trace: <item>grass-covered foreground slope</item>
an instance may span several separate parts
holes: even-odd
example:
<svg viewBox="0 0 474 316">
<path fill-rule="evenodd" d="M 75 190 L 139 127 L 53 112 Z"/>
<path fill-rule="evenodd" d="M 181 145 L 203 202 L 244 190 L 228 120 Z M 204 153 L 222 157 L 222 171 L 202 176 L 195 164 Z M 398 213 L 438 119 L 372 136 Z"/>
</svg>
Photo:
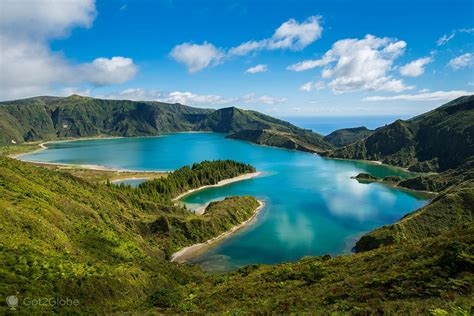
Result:
<svg viewBox="0 0 474 316">
<path fill-rule="evenodd" d="M 251 216 L 258 203 L 253 197 L 234 197 L 210 204 L 203 216 L 194 215 L 170 202 L 168 196 L 159 199 L 148 191 L 88 182 L 70 175 L 68 170 L 50 170 L 7 158 L 0 158 L 0 212 L 1 216 L 0 245 L 0 295 L 4 297 L 14 294 L 20 298 L 19 311 L 25 313 L 57 312 L 96 313 L 167 313 L 172 314 L 195 313 L 235 314 L 248 313 L 287 313 L 292 312 L 326 314 L 335 311 L 356 314 L 414 314 L 427 313 L 431 310 L 469 313 L 472 303 L 474 226 L 461 226 L 432 238 L 384 247 L 369 252 L 335 258 L 325 257 L 306 258 L 297 262 L 270 266 L 250 266 L 232 273 L 222 274 L 207 274 L 194 266 L 176 264 L 169 261 L 169 255 L 183 246 L 203 241 L 217 235 Z M 76 298 L 79 302 L 76 306 L 22 305 L 24 298 Z M 9 308 L 3 303 L 0 310 L 5 313 Z M 195 173 L 186 173 L 191 183 Z M 175 180 L 168 183 L 173 188 Z"/>
<path fill-rule="evenodd" d="M 297 127 L 289 123 L 255 111 L 244 110 L 232 107 L 217 110 L 196 108 L 178 104 L 171 104 L 160 102 L 140 102 L 124 100 L 106 100 L 74 95 L 68 97 L 41 97 L 5 102 L 0 102 L 0 145 L 63 138 L 106 136 L 150 136 L 168 132 L 195 131 L 210 131 L 224 133 L 233 133 L 245 130 L 267 130 L 280 132 L 295 138 L 302 138 L 318 151 L 331 149 L 332 145 L 324 140 L 321 135 Z"/>
<path fill-rule="evenodd" d="M 370 250 L 385 245 L 410 241 L 419 241 L 425 238 L 438 236 L 440 234 L 462 225 L 470 224 L 474 222 L 474 179 L 471 179 L 449 188 L 442 192 L 427 205 L 416 211 L 407 215 L 395 224 L 383 226 L 363 236 L 356 244 L 355 248 L 357 252 Z"/>
<path fill-rule="evenodd" d="M 425 172 L 434 171 L 443 171 L 456 168 L 468 158 L 474 155 L 474 95 L 458 98 L 436 109 L 406 121 L 398 120 L 389 125 L 376 129 L 373 134 L 364 139 L 344 147 L 322 154 L 328 157 L 351 159 L 378 160 L 385 163 L 408 168 L 413 171 Z"/>
<path fill-rule="evenodd" d="M 55 171 L 35 166 L 0 156 L 0 211 L 1 215 L 0 246 L 0 295 L 4 297 L 15 294 L 21 298 L 32 297 L 67 297 L 79 299 L 82 309 L 109 310 L 113 307 L 132 310 L 137 307 L 166 306 L 166 295 L 172 296 L 189 282 L 203 277 L 201 270 L 169 263 L 166 258 L 182 247 L 214 237 L 252 216 L 259 203 L 252 197 L 235 197 L 214 203 L 203 216 L 193 215 L 186 210 L 171 203 L 162 203 L 142 192 L 104 184 L 93 184 L 70 175 L 64 171 Z M 50 310 L 51 306 L 35 308 Z"/>
<path fill-rule="evenodd" d="M 249 266 L 233 273 L 210 277 L 208 281 L 188 287 L 191 311 L 205 311 L 209 313 L 250 314 L 254 313 L 271 314 L 356 315 L 469 315 L 472 311 L 474 275 L 474 227 L 472 224 L 426 240 L 421 243 L 409 243 L 401 245 L 385 247 L 364 253 L 333 258 L 327 257 L 308 257 L 297 262 L 277 265 L 260 265 Z"/>
</svg>

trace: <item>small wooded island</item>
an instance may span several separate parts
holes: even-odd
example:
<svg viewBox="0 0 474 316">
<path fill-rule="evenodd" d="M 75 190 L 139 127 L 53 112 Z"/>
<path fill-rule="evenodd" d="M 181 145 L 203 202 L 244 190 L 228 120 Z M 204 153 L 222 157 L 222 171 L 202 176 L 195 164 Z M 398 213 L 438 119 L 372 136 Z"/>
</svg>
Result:
<svg viewBox="0 0 474 316">
<path fill-rule="evenodd" d="M 407 121 L 398 121 L 372 131 L 365 129 L 345 130 L 329 138 L 257 112 L 230 108 L 217 110 L 197 109 L 178 104 L 105 100 L 74 95 L 68 98 L 42 97 L 0 103 L 0 141 L 3 145 L 0 160 L 0 209 L 2 221 L 0 249 L 0 293 L 5 297 L 14 293 L 31 296 L 74 297 L 81 301 L 80 306 L 21 306 L 21 312 L 102 313 L 165 313 L 174 314 L 197 313 L 285 313 L 422 314 L 457 310 L 467 314 L 472 311 L 474 275 L 474 227 L 473 223 L 474 187 L 474 96 L 461 97 L 432 111 Z M 78 174 L 77 170 L 39 166 L 6 156 L 37 148 L 29 142 L 97 136 L 147 136 L 172 131 L 209 131 L 230 133 L 229 137 L 267 145 L 312 152 L 331 158 L 374 160 L 419 172 L 408 179 L 394 177 L 378 178 L 369 174 L 354 175 L 357 180 L 378 182 L 416 190 L 436 192 L 436 197 L 428 204 L 394 223 L 369 232 L 357 241 L 354 255 L 306 257 L 294 262 L 271 265 L 249 265 L 234 272 L 219 274 L 206 273 L 197 266 L 172 262 L 173 255 L 186 247 L 206 242 L 252 219 L 261 204 L 252 196 L 234 196 L 209 204 L 201 216 L 190 212 L 175 199 L 188 191 L 257 172 L 253 166 L 232 160 L 200 161 L 134 187 L 104 183 L 103 177 Z M 0 310 L 7 313 L 8 307 L 3 304 Z"/>
</svg>

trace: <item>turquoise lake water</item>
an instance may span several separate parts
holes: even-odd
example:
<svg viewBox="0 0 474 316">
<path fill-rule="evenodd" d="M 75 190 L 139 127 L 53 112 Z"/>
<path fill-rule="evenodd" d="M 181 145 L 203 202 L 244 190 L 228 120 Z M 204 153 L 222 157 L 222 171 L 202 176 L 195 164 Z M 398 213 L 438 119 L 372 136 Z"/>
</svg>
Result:
<svg viewBox="0 0 474 316">
<path fill-rule="evenodd" d="M 255 145 L 243 141 L 224 139 L 225 135 L 212 133 L 183 133 L 166 135 L 158 137 L 87 140 L 48 144 L 47 150 L 23 156 L 22 159 L 46 162 L 97 165 L 122 169 L 145 170 L 171 170 L 203 160 L 224 159 L 233 159 L 254 165 L 263 175 L 256 178 L 234 183 L 226 186 L 199 191 L 185 198 L 184 202 L 196 206 L 231 195 L 252 195 L 264 201 L 266 205 L 254 222 L 223 241 L 194 260 L 205 269 L 215 271 L 231 270 L 252 263 L 274 263 L 292 261 L 308 255 L 340 254 L 350 252 L 358 236 L 377 227 L 394 222 L 407 213 L 424 205 L 427 201 L 418 195 L 387 187 L 377 183 L 361 184 L 349 177 L 365 172 L 381 177 L 389 175 L 407 176 L 399 169 L 359 162 L 326 159 L 307 153 Z"/>
</svg>

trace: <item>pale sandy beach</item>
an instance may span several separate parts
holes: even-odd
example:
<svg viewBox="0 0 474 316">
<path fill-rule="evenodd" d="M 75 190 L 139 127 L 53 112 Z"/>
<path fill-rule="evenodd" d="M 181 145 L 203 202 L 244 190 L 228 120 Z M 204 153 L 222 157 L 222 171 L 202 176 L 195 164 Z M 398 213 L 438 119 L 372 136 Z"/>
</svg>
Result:
<svg viewBox="0 0 474 316">
<path fill-rule="evenodd" d="M 256 172 L 252 173 L 249 173 L 229 179 L 224 180 L 220 181 L 216 184 L 203 186 L 195 189 L 189 190 L 172 199 L 172 201 L 175 201 L 180 199 L 185 196 L 195 192 L 198 191 L 209 188 L 218 187 L 230 184 L 236 182 L 245 180 L 253 178 L 260 176 L 263 172 Z"/>
<path fill-rule="evenodd" d="M 218 236 L 208 240 L 206 242 L 194 244 L 190 246 L 184 248 L 177 252 L 172 255 L 171 261 L 174 262 L 183 263 L 212 246 L 217 242 L 222 240 L 228 237 L 233 233 L 244 227 L 249 224 L 254 220 L 266 204 L 262 201 L 258 200 L 259 204 L 254 213 L 249 219 L 245 221 L 240 224 L 233 227 L 229 230 L 223 233 Z"/>
<path fill-rule="evenodd" d="M 125 137 L 117 136 L 98 136 L 94 137 L 87 137 L 79 138 L 67 139 L 50 141 L 46 141 L 39 144 L 37 145 L 41 148 L 32 151 L 18 154 L 9 156 L 9 157 L 17 159 L 22 156 L 25 155 L 36 153 L 44 150 L 48 148 L 45 144 L 61 143 L 66 142 L 70 142 L 86 140 L 94 140 L 123 138 Z M 21 160 L 24 161 L 28 161 L 26 160 Z"/>
<path fill-rule="evenodd" d="M 42 162 L 36 161 L 18 158 L 15 158 L 22 161 L 32 163 L 38 165 L 46 165 L 57 166 L 67 168 L 73 168 L 86 169 L 102 171 L 109 171 L 129 173 L 143 172 L 150 173 L 170 173 L 170 171 L 143 170 L 127 169 L 122 169 L 103 166 L 99 165 L 87 164 L 70 164 L 62 163 Z M 125 180 L 130 178 L 122 179 L 120 180 Z"/>
</svg>

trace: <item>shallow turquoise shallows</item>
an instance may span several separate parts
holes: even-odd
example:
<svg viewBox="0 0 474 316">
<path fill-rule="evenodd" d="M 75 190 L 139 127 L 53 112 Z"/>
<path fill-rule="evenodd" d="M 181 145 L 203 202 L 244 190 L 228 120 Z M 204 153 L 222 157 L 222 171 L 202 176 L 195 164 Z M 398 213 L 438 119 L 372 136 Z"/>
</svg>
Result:
<svg viewBox="0 0 474 316">
<path fill-rule="evenodd" d="M 369 173 L 380 177 L 390 175 L 407 176 L 401 170 L 359 162 L 324 159 L 312 154 L 255 145 L 242 141 L 225 139 L 223 134 L 205 133 L 183 133 L 166 135 L 159 137 L 108 139 L 100 140 L 87 140 L 49 144 L 47 150 L 23 156 L 22 159 L 46 162 L 97 165 L 123 169 L 146 170 L 171 170 L 203 160 L 224 159 L 233 159 L 251 164 L 264 173 L 260 177 L 198 192 L 185 198 L 185 202 L 191 205 L 201 204 L 230 195 L 253 195 L 267 203 L 254 222 L 194 260 L 206 269 L 214 271 L 230 270 L 252 263 L 275 263 L 296 260 L 304 256 L 329 254 L 334 255 L 349 252 L 358 236 L 376 227 L 396 221 L 405 214 L 425 204 L 426 200 L 420 196 L 387 187 L 377 183 L 362 184 L 350 178 L 361 172 Z"/>
</svg>

